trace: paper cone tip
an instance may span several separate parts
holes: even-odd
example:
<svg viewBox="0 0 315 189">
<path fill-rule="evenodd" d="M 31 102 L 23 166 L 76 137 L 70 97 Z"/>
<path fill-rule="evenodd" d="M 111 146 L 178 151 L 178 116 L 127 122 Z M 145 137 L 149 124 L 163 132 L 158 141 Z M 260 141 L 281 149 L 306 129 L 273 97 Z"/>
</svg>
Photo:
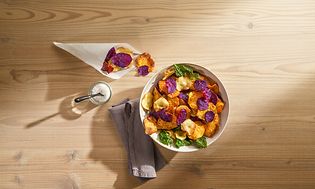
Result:
<svg viewBox="0 0 315 189">
<path fill-rule="evenodd" d="M 62 43 L 57 42 L 53 42 L 54 45 L 58 46 L 58 45 Z"/>
</svg>

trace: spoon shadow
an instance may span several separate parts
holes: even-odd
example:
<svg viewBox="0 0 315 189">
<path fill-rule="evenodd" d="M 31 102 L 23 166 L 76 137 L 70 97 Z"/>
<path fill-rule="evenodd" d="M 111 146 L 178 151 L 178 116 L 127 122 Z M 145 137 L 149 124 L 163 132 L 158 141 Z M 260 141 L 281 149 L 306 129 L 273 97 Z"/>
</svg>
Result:
<svg viewBox="0 0 315 189">
<path fill-rule="evenodd" d="M 95 105 L 89 101 L 79 102 L 81 103 L 75 103 L 74 99 L 78 96 L 82 96 L 84 94 L 82 91 L 81 93 L 68 96 L 63 100 L 62 101 L 59 106 L 59 111 L 57 112 L 37 120 L 27 124 L 25 127 L 27 129 L 37 126 L 50 119 L 60 115 L 63 118 L 67 120 L 73 120 L 77 119 L 82 116 L 82 115 L 98 106 L 96 105 Z"/>
</svg>

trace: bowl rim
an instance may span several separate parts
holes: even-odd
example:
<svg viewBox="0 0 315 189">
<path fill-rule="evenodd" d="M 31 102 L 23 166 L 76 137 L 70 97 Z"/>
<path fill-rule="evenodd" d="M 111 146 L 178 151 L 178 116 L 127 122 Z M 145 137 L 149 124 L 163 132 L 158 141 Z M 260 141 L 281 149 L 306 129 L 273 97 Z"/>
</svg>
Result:
<svg viewBox="0 0 315 189">
<path fill-rule="evenodd" d="M 209 143 L 207 139 L 207 147 L 205 148 L 199 148 L 195 147 L 189 149 L 181 150 L 181 148 L 176 148 L 172 146 L 166 145 L 159 141 L 157 138 L 153 137 L 153 135 L 158 133 L 154 133 L 150 135 L 149 135 L 155 143 L 157 143 L 161 146 L 169 150 L 177 152 L 185 152 L 183 153 L 193 152 L 205 149 L 207 148 L 217 140 L 222 134 L 226 128 L 228 124 L 229 116 L 230 112 L 229 101 L 228 93 L 223 84 L 221 80 L 212 72 L 208 69 L 202 66 L 192 63 L 175 63 L 168 66 L 164 67 L 160 69 L 153 75 L 151 77 L 146 83 L 142 90 L 139 102 L 139 110 L 140 118 L 142 126 L 143 126 L 143 121 L 145 117 L 140 115 L 142 115 L 142 111 L 145 112 L 142 107 L 141 102 L 142 99 L 145 94 L 152 89 L 151 85 L 150 89 L 145 91 L 149 84 L 152 85 L 151 83 L 155 82 L 157 77 L 165 70 L 169 68 L 175 64 L 182 64 L 190 66 L 194 69 L 204 70 L 210 73 L 213 77 L 207 76 L 211 79 L 215 80 L 215 81 L 220 87 L 220 92 L 222 95 L 222 91 L 226 95 L 225 104 L 225 108 L 227 108 L 226 116 L 226 120 L 224 125 L 220 125 L 221 129 L 220 132 L 216 133 L 214 137 L 212 137 L 210 142 Z M 205 138 L 209 139 L 211 138 L 207 137 Z"/>
</svg>

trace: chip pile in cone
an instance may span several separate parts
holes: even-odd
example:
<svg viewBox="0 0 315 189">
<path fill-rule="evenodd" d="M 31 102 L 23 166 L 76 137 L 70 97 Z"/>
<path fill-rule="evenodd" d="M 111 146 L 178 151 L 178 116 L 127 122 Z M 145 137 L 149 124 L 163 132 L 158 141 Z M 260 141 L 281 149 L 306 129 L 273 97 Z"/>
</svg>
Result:
<svg viewBox="0 0 315 189">
<path fill-rule="evenodd" d="M 101 70 L 106 72 L 109 73 L 119 71 L 123 69 L 129 68 L 131 65 L 135 64 L 137 69 L 138 75 L 141 76 L 145 76 L 147 75 L 154 70 L 154 62 L 149 53 L 143 53 L 139 55 L 135 55 L 130 49 L 123 47 L 112 47 L 107 54 L 103 63 Z M 135 56 L 135 61 L 134 59 Z"/>
</svg>

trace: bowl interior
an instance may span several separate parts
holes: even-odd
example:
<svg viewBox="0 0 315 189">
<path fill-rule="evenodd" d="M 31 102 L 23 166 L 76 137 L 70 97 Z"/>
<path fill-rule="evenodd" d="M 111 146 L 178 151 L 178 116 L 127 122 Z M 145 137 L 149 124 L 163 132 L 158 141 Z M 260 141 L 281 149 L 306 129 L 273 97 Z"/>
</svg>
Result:
<svg viewBox="0 0 315 189">
<path fill-rule="evenodd" d="M 229 102 L 227 93 L 223 85 L 219 79 L 211 72 L 207 69 L 198 65 L 185 63 L 185 65 L 188 65 L 201 74 L 213 80 L 218 84 L 220 91 L 220 93 L 221 97 L 225 104 L 225 106 L 223 110 L 220 115 L 220 126 L 219 128 L 214 135 L 210 138 L 206 137 L 208 146 L 216 140 L 221 135 L 224 130 L 225 129 L 228 118 L 229 110 Z M 140 99 L 140 115 L 142 123 L 146 115 L 146 113 L 144 109 L 143 109 L 141 105 L 141 101 L 143 97 L 147 92 L 152 91 L 155 86 L 157 85 L 158 81 L 162 79 L 164 71 L 170 67 L 172 66 L 170 66 L 161 70 L 153 76 L 150 79 L 146 84 L 142 92 Z M 200 149 L 196 147 L 191 145 L 192 146 L 185 146 L 178 148 L 174 146 L 169 146 L 162 143 L 158 140 L 158 133 L 153 133 L 155 134 L 150 135 L 153 140 L 160 145 L 170 150 L 178 152 L 190 152 L 199 150 Z"/>
</svg>

